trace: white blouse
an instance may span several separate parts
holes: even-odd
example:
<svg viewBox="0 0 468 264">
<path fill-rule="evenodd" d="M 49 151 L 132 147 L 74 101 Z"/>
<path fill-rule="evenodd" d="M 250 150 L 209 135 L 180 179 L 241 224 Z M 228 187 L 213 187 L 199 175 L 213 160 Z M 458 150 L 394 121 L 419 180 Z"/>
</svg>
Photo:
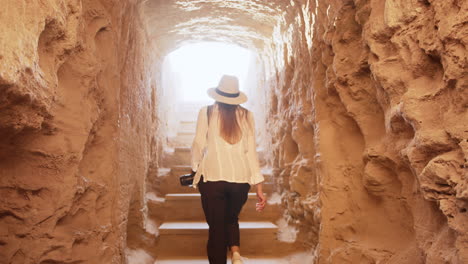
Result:
<svg viewBox="0 0 468 264">
<path fill-rule="evenodd" d="M 247 119 L 239 117 L 239 110 L 237 116 L 239 120 L 243 120 L 239 123 L 242 133 L 242 139 L 233 145 L 225 141 L 220 134 L 220 123 L 218 118 L 219 112 L 216 104 L 212 109 L 209 125 L 207 118 L 207 106 L 201 108 L 199 112 L 197 123 L 196 134 L 192 146 L 191 164 L 192 170 L 196 172 L 193 185 L 195 188 L 203 174 L 204 181 L 225 181 L 239 183 L 248 183 L 251 185 L 257 184 L 264 181 L 264 178 L 260 171 L 258 156 L 256 151 L 255 130 L 254 118 L 252 113 L 248 110 Z"/>
</svg>

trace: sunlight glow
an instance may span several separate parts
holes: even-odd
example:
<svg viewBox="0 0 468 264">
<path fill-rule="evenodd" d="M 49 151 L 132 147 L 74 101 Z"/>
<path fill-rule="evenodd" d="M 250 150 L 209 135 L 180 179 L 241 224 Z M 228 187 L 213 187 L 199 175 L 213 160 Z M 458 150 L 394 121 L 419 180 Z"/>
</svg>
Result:
<svg viewBox="0 0 468 264">
<path fill-rule="evenodd" d="M 168 71 L 171 76 L 172 82 L 171 89 L 177 89 L 177 96 L 180 101 L 205 101 L 210 100 L 206 92 L 209 88 L 216 87 L 220 79 L 223 74 L 235 75 L 239 78 L 240 90 L 244 90 L 250 63 L 253 57 L 252 52 L 239 46 L 229 44 L 214 42 L 204 42 L 184 46 L 169 54 L 166 59 L 167 59 L 166 67 L 169 67 Z"/>
</svg>

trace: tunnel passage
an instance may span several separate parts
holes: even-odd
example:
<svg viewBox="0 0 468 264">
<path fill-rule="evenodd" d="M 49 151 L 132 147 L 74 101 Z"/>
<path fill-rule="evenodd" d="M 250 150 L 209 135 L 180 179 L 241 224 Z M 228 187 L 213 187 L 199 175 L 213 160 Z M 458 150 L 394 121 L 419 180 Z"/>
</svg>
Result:
<svg viewBox="0 0 468 264">
<path fill-rule="evenodd" d="M 167 121 L 166 129 L 168 129 L 165 135 L 169 138 L 176 136 L 180 121 L 185 118 L 191 120 L 195 120 L 198 110 L 205 105 L 212 104 L 213 100 L 207 95 L 207 89 L 217 86 L 220 79 L 223 75 L 230 75 L 238 77 L 240 90 L 249 96 L 254 91 L 258 81 L 257 75 L 258 55 L 253 51 L 236 45 L 219 42 L 198 42 L 185 45 L 177 49 L 166 55 L 161 66 L 161 88 L 164 99 L 164 104 L 158 109 L 159 117 Z M 251 108 L 250 100 L 247 107 Z M 189 142 L 194 139 L 188 138 Z"/>
<path fill-rule="evenodd" d="M 160 186 L 168 134 L 167 117 L 160 110 L 172 107 L 164 97 L 161 80 L 163 57 L 190 42 L 213 41 L 235 44 L 258 53 L 256 85 L 250 96 L 259 126 L 259 145 L 272 187 L 271 199 L 278 202 L 283 214 L 277 220 L 279 240 L 299 243 L 308 250 L 311 263 L 467 263 L 467 147 L 466 110 L 467 94 L 466 54 L 468 1 L 370 0 L 210 1 L 112 0 L 40 1 L 2 1 L 0 54 L 0 261 L 7 263 L 126 263 L 136 257 L 151 264 L 158 256 L 156 249 L 161 229 L 150 219 L 163 214 L 149 215 L 148 193 L 156 192 Z"/>
</svg>

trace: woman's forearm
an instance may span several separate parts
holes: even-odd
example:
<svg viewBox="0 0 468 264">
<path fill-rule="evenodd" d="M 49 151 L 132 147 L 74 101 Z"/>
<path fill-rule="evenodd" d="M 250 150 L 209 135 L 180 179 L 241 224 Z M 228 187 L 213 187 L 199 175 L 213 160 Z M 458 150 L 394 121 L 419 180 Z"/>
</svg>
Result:
<svg viewBox="0 0 468 264">
<path fill-rule="evenodd" d="M 263 193 L 263 183 L 260 183 L 256 184 L 256 189 L 257 193 Z"/>
</svg>

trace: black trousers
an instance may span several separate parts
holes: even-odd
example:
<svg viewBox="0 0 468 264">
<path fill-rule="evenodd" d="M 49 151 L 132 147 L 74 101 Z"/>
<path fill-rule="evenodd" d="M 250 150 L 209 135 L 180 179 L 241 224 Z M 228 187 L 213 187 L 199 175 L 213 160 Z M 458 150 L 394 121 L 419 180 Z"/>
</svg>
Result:
<svg viewBox="0 0 468 264">
<path fill-rule="evenodd" d="M 240 246 L 240 238 L 238 216 L 243 206 L 247 200 L 250 187 L 249 183 L 235 183 L 223 181 L 205 182 L 201 179 L 198 185 L 201 196 L 202 205 L 206 220 L 209 226 L 209 236 L 207 246 L 208 259 L 210 264 L 227 264 L 227 251 L 230 246 Z"/>
</svg>

